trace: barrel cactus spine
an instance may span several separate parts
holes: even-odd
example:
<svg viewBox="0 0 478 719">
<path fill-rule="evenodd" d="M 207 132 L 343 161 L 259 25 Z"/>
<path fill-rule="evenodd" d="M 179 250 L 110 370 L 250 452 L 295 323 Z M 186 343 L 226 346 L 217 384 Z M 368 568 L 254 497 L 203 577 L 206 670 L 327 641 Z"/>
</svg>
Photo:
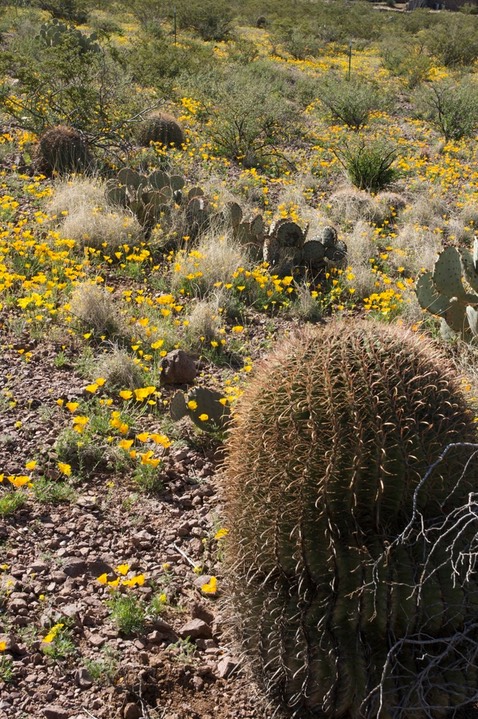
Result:
<svg viewBox="0 0 478 719">
<path fill-rule="evenodd" d="M 392 643 L 421 629 L 431 637 L 455 631 L 468 607 L 462 589 L 454 590 L 451 572 L 432 572 L 423 589 L 423 599 L 413 592 L 420 576 L 424 542 L 412 547 L 396 547 L 385 559 L 384 550 L 409 521 L 414 493 L 423 474 L 449 442 L 475 442 L 475 425 L 458 380 L 444 359 L 424 340 L 404 330 L 370 322 L 351 326 L 342 320 L 319 332 L 311 330 L 287 341 L 258 370 L 238 404 L 230 437 L 224 485 L 228 527 L 227 573 L 231 576 L 233 603 L 242 639 L 256 671 L 276 700 L 292 717 L 326 719 L 392 719 L 395 709 L 409 701 L 407 717 L 426 718 L 427 710 L 403 679 L 391 672 L 384 684 L 383 706 L 378 715 L 376 703 L 363 703 L 382 680 L 382 672 Z M 450 502 L 462 502 L 473 484 L 465 482 L 460 494 L 451 490 L 464 464 L 463 454 L 457 448 L 418 494 L 418 506 L 424 518 L 436 517 L 450 509 Z M 434 693 L 435 717 L 442 717 L 455 698 L 445 685 Z M 412 677 L 420 662 L 418 651 L 407 645 L 400 660 Z M 439 567 L 444 558 L 438 555 L 429 561 Z"/>
</svg>

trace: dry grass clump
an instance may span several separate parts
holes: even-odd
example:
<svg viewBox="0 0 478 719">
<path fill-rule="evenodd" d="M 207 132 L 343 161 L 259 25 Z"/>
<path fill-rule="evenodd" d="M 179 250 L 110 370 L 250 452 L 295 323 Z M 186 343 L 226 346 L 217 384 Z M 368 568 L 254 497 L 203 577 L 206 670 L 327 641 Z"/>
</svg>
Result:
<svg viewBox="0 0 478 719">
<path fill-rule="evenodd" d="M 91 209 L 104 206 L 105 202 L 105 190 L 104 183 L 96 179 L 85 177 L 80 177 L 72 179 L 60 181 L 55 187 L 55 191 L 48 204 L 47 208 L 50 215 L 56 216 L 73 213 L 77 211 L 79 207 Z"/>
<path fill-rule="evenodd" d="M 210 232 L 202 237 L 192 251 L 188 253 L 184 252 L 176 255 L 176 261 L 172 263 L 171 284 L 172 293 L 188 283 L 192 294 L 198 297 L 204 297 L 214 292 L 220 284 L 229 283 L 233 275 L 240 267 L 247 267 L 250 263 L 246 249 L 240 246 L 231 234 Z"/>
<path fill-rule="evenodd" d="M 361 300 L 377 290 L 375 284 L 377 279 L 376 275 L 372 272 L 372 266 L 371 259 L 376 256 L 377 250 L 377 245 L 374 239 L 374 232 L 372 227 L 366 222 L 362 220 L 356 223 L 353 230 L 345 239 L 347 246 L 347 263 L 352 267 L 354 278 L 350 283 L 355 289 L 354 297 Z"/>
<path fill-rule="evenodd" d="M 463 221 L 465 225 L 474 227 L 478 232 L 478 203 L 470 201 L 464 204 L 461 210 L 460 215 L 460 219 Z"/>
<path fill-rule="evenodd" d="M 374 214 L 374 202 L 372 197 L 368 192 L 350 187 L 339 189 L 330 196 L 327 207 L 330 217 L 334 222 L 343 226 L 352 226 L 360 220 L 369 220 L 373 218 Z"/>
<path fill-rule="evenodd" d="M 373 220 L 376 225 L 382 225 L 386 222 L 396 221 L 397 215 L 402 212 L 406 205 L 406 199 L 400 194 L 393 192 L 383 192 L 377 194 L 373 199 L 374 208 L 373 209 Z"/>
<path fill-rule="evenodd" d="M 101 364 L 99 374 L 106 379 L 107 385 L 114 389 L 134 389 L 142 386 L 144 381 L 144 374 L 141 369 L 131 356 L 126 352 L 118 347 L 114 347 L 113 351 L 104 358 Z"/>
<path fill-rule="evenodd" d="M 68 215 L 62 225 L 62 232 L 65 237 L 75 240 L 80 247 L 91 247 L 97 249 L 102 248 L 108 251 L 112 251 L 125 244 L 131 245 L 140 241 L 142 234 L 142 229 L 137 219 L 130 212 L 118 210 L 114 211 L 91 208 L 81 206 Z"/>
<path fill-rule="evenodd" d="M 413 276 L 417 276 L 422 269 L 431 270 L 435 262 L 437 254 L 442 248 L 442 234 L 416 224 L 408 223 L 401 227 L 393 242 L 394 252 L 389 254 L 388 262 L 396 268 L 403 267 L 406 274 Z"/>
<path fill-rule="evenodd" d="M 222 319 L 220 294 L 215 294 L 207 299 L 199 300 L 196 302 L 191 313 L 187 316 L 187 323 L 185 331 L 184 343 L 192 350 L 198 350 L 203 346 L 211 345 L 211 342 L 219 344 L 224 332 L 224 324 Z"/>
<path fill-rule="evenodd" d="M 83 323 L 88 329 L 93 330 L 95 334 L 102 335 L 109 337 L 117 336 L 122 334 L 122 325 L 118 315 L 118 310 L 110 293 L 101 287 L 95 284 L 85 283 L 81 283 L 74 290 L 70 300 L 70 312 Z"/>
<path fill-rule="evenodd" d="M 403 212 L 403 218 L 405 222 L 420 225 L 431 228 L 436 228 L 443 227 L 445 218 L 449 211 L 449 208 L 444 198 L 438 196 L 431 191 L 424 191 L 414 197 L 413 201 Z"/>
</svg>

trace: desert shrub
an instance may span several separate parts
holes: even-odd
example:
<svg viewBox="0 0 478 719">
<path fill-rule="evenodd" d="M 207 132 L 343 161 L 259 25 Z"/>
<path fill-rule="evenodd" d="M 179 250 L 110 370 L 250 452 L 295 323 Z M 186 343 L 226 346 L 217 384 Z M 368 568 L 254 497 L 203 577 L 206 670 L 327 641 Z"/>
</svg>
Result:
<svg viewBox="0 0 478 719">
<path fill-rule="evenodd" d="M 220 345 L 224 328 L 223 320 L 221 316 L 220 295 L 213 296 L 196 302 L 187 317 L 187 326 L 185 331 L 184 344 L 192 350 L 197 351 L 204 347 L 211 347 L 211 341 Z"/>
<path fill-rule="evenodd" d="M 425 32 L 424 39 L 427 49 L 440 63 L 448 67 L 471 66 L 478 57 L 478 18 L 470 15 L 455 14 L 446 14 L 446 19 L 441 21 L 434 27 Z"/>
<path fill-rule="evenodd" d="M 125 147 L 125 128 L 129 127 L 128 120 L 144 109 L 145 99 L 132 92 L 129 72 L 104 48 L 99 48 L 98 43 L 91 43 L 91 49 L 85 49 L 84 35 L 79 31 L 63 32 L 58 41 L 51 45 L 42 39 L 38 33 L 24 37 L 13 34 L 6 39 L 4 51 L 0 55 L 0 71 L 5 79 L 0 89 L 0 109 L 20 127 L 41 134 L 46 128 L 58 125 L 68 125 L 88 134 L 89 144 L 104 148 L 116 146 Z"/>
<path fill-rule="evenodd" d="M 149 114 L 138 126 L 136 134 L 138 144 L 145 147 L 149 146 L 151 142 L 159 142 L 166 147 L 173 145 L 180 148 L 184 141 L 184 133 L 182 127 L 176 119 L 167 113 L 156 111 Z"/>
<path fill-rule="evenodd" d="M 405 43 L 401 40 L 393 36 L 388 38 L 381 43 L 380 52 L 383 66 L 393 75 L 402 78 L 409 88 L 413 88 L 428 79 L 429 73 L 432 67 L 433 63 L 430 57 L 426 52 L 422 44 L 412 42 L 412 41 Z"/>
<path fill-rule="evenodd" d="M 318 96 L 321 102 L 329 111 L 335 120 L 357 131 L 368 123 L 371 113 L 384 108 L 385 102 L 383 92 L 375 84 L 360 78 L 352 78 L 348 80 L 329 74 L 320 84 L 318 90 Z"/>
<path fill-rule="evenodd" d="M 213 62 L 213 53 L 212 48 L 201 42 L 186 38 L 180 44 L 175 45 L 170 37 L 151 37 L 145 34 L 140 34 L 138 38 L 132 42 L 132 46 L 122 51 L 122 61 L 136 82 L 146 87 L 156 88 L 160 97 L 174 97 L 178 87 L 187 82 L 189 78 L 194 78 Z"/>
<path fill-rule="evenodd" d="M 383 225 L 385 222 L 392 223 L 396 222 L 397 217 L 406 206 L 406 199 L 400 194 L 392 192 L 379 192 L 373 199 L 373 213 L 372 217 L 373 221 L 376 225 Z"/>
<path fill-rule="evenodd" d="M 369 193 L 365 191 L 352 188 L 341 188 L 334 192 L 330 197 L 327 204 L 327 212 L 334 222 L 338 223 L 342 226 L 351 225 L 360 220 L 370 219 L 373 217 L 374 209 L 373 199 Z"/>
<path fill-rule="evenodd" d="M 54 173 L 63 174 L 86 171 L 93 168 L 94 161 L 86 140 L 82 133 L 71 127 L 60 125 L 46 130 L 40 137 L 34 160 L 37 171 L 48 176 Z"/>
<path fill-rule="evenodd" d="M 285 139 L 291 116 L 291 110 L 286 100 L 265 80 L 258 77 L 247 68 L 235 66 L 231 68 L 221 77 L 209 96 L 205 95 L 204 103 L 209 120 L 206 129 L 216 147 L 218 152 L 248 167 L 259 166 L 272 156 L 277 155 L 279 143 Z"/>
<path fill-rule="evenodd" d="M 95 284 L 86 283 L 82 283 L 75 288 L 70 299 L 70 310 L 73 316 L 77 318 L 87 328 L 94 331 L 98 335 L 104 335 L 110 338 L 121 334 L 122 327 L 121 322 L 118 316 L 118 311 L 111 294 L 101 287 Z"/>
<path fill-rule="evenodd" d="M 35 0 L 35 4 L 40 8 L 50 13 L 55 18 L 68 21 L 77 24 L 82 24 L 87 22 L 88 18 L 88 3 L 84 2 L 81 0 Z"/>
<path fill-rule="evenodd" d="M 366 141 L 362 139 L 356 143 L 344 144 L 335 153 L 346 172 L 349 179 L 357 188 L 371 192 L 378 192 L 384 189 L 397 178 L 398 172 L 393 166 L 397 153 L 396 149 L 384 140 Z"/>
<path fill-rule="evenodd" d="M 172 263 L 170 279 L 173 292 L 186 287 L 192 296 L 205 297 L 209 294 L 214 294 L 218 283 L 223 284 L 230 282 L 233 275 L 240 267 L 247 267 L 250 263 L 245 249 L 239 245 L 232 235 L 211 232 L 202 237 L 193 251 L 189 252 L 185 250 L 177 253 Z"/>
<path fill-rule="evenodd" d="M 225 0 L 190 0 L 178 6 L 177 15 L 179 26 L 183 28 L 195 30 L 203 40 L 211 40 L 220 41 L 228 39 L 231 29 L 233 14 L 229 5 Z"/>
<path fill-rule="evenodd" d="M 465 77 L 458 82 L 444 80 L 431 83 L 421 89 L 416 96 L 416 108 L 419 114 L 430 122 L 442 135 L 446 141 L 455 140 L 472 136 L 478 126 L 478 84 L 474 79 Z"/>
</svg>

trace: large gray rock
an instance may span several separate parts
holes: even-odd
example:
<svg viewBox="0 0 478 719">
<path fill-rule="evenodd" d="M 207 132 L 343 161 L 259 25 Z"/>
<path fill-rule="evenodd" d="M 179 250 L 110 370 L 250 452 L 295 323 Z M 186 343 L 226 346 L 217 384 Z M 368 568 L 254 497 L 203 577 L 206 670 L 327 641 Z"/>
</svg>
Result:
<svg viewBox="0 0 478 719">
<path fill-rule="evenodd" d="M 192 357 L 182 350 L 177 349 L 168 353 L 163 359 L 161 365 L 162 370 L 161 377 L 161 381 L 166 384 L 178 385 L 189 384 L 193 382 L 197 375 L 196 363 Z"/>
</svg>

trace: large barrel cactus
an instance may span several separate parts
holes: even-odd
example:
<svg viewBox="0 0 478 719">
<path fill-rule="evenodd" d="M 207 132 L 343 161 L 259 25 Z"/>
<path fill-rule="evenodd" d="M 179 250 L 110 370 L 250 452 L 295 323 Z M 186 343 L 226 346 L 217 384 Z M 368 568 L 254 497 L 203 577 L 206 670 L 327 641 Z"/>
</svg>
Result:
<svg viewBox="0 0 478 719">
<path fill-rule="evenodd" d="M 267 689 L 290 717 L 329 719 L 374 719 L 443 717 L 450 707 L 466 702 L 473 669 L 445 659 L 417 690 L 413 680 L 422 669 L 428 646 L 412 638 L 440 638 L 459 633 L 468 615 L 476 614 L 476 595 L 454 580 L 445 550 L 430 552 L 420 531 L 407 543 L 395 541 L 417 509 L 422 523 L 439 519 L 466 500 L 477 474 L 471 462 L 462 473 L 471 449 L 460 445 L 450 450 L 423 484 L 419 481 L 449 443 L 474 443 L 476 426 L 455 374 L 428 341 L 400 328 L 376 323 L 343 321 L 292 337 L 262 363 L 240 401 L 230 437 L 224 484 L 229 532 L 226 570 L 231 578 L 234 614 L 247 652 Z"/>
</svg>

